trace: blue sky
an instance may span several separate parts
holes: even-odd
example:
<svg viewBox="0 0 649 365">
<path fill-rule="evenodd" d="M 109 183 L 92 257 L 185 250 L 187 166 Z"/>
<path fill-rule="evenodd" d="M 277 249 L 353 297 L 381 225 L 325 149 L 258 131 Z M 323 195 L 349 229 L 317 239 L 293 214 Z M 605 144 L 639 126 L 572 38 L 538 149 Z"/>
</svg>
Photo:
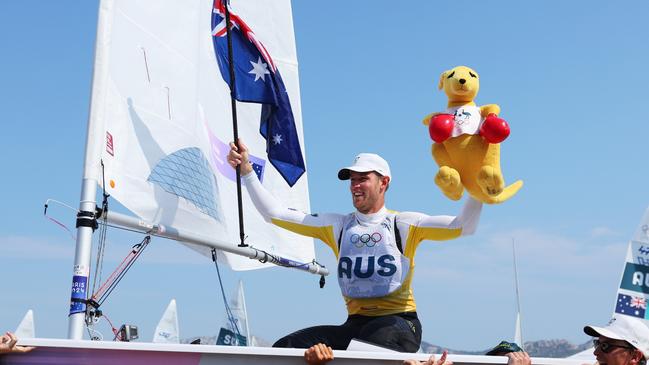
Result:
<svg viewBox="0 0 649 365">
<path fill-rule="evenodd" d="M 461 63 L 477 70 L 482 78 L 477 104 L 498 103 L 513 132 L 502 146 L 502 165 L 506 181 L 525 180 L 525 185 L 516 197 L 502 205 L 486 206 L 476 235 L 439 245 L 430 242 L 419 247 L 414 288 L 426 341 L 454 348 L 481 350 L 513 336 L 515 313 L 511 252 L 511 239 L 516 240 L 525 339 L 563 338 L 582 343 L 588 339 L 580 330 L 585 323 L 605 324 L 611 313 L 628 241 L 649 202 L 645 148 L 649 125 L 646 109 L 649 55 L 645 18 L 649 5 L 643 1 L 549 1 L 500 1 L 408 2 L 395 7 L 394 2 L 376 1 L 293 2 L 293 10 L 301 79 L 302 105 L 312 207 L 314 211 L 349 212 L 352 208 L 346 183 L 338 182 L 334 173 L 361 151 L 381 153 L 390 163 L 394 177 L 388 196 L 388 208 L 454 215 L 462 204 L 445 199 L 433 183 L 436 167 L 430 154 L 430 138 L 420 121 L 425 114 L 445 108 L 446 98 L 436 87 L 441 72 Z M 0 329 L 14 329 L 27 309 L 34 309 L 38 337 L 65 337 L 67 330 L 67 311 L 74 245 L 65 232 L 42 217 L 42 205 L 48 197 L 78 205 L 92 66 L 97 1 L 0 2 L 0 104 L 3 115 L 0 160 L 3 172 L 0 193 L 0 275 L 3 279 Z M 143 338 L 148 340 L 169 299 L 178 300 L 182 337 L 216 334 L 224 319 L 216 274 L 211 262 L 169 241 L 156 238 L 104 308 L 113 322 L 139 324 Z M 317 289 L 317 277 L 290 270 L 274 269 L 241 273 L 223 270 L 227 293 L 243 278 L 252 331 L 271 342 L 288 332 L 311 325 L 341 323 L 346 313 L 335 279 L 329 279 L 325 289 Z M 141 238 L 119 233 L 111 237 L 107 266 L 112 266 Z M 316 242 L 319 259 L 330 268 L 335 266 L 332 253 Z M 56 207 L 51 212 L 70 226 L 74 224 L 70 212 Z"/>
</svg>

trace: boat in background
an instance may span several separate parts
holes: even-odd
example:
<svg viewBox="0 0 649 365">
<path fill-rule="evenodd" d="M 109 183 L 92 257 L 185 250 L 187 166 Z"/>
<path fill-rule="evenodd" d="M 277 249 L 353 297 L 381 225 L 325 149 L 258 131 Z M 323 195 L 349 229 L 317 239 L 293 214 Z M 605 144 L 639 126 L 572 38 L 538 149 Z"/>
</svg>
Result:
<svg viewBox="0 0 649 365">
<path fill-rule="evenodd" d="M 35 332 L 35 327 L 33 310 L 29 309 L 24 316 L 14 332 L 14 333 L 19 339 L 32 338 L 36 337 Z"/>
<path fill-rule="evenodd" d="M 649 326 L 649 311 L 647 311 L 647 302 L 649 299 L 649 208 L 647 208 L 640 223 L 634 233 L 628 245 L 626 258 L 621 277 L 613 312 L 618 315 L 627 315 L 644 321 L 645 324 Z"/>
<path fill-rule="evenodd" d="M 215 342 L 216 345 L 233 346 L 255 346 L 250 332 L 244 293 L 242 281 L 240 279 L 235 293 L 230 299 L 229 303 L 224 303 L 226 307 L 226 313 L 225 326 L 220 329 Z"/>
<path fill-rule="evenodd" d="M 649 300 L 649 206 L 645 212 L 628 245 L 627 252 L 621 276 L 620 283 L 615 299 L 613 310 L 613 316 L 623 315 L 632 317 L 644 321 L 645 324 L 649 326 L 649 311 L 647 311 L 647 300 Z M 592 347 L 569 357 L 569 359 L 577 359 L 587 361 L 595 361 L 594 349 Z"/>
<path fill-rule="evenodd" d="M 176 300 L 172 298 L 156 327 L 152 341 L 154 343 L 168 343 L 179 344 L 180 340 L 179 321 L 178 321 Z"/>
</svg>

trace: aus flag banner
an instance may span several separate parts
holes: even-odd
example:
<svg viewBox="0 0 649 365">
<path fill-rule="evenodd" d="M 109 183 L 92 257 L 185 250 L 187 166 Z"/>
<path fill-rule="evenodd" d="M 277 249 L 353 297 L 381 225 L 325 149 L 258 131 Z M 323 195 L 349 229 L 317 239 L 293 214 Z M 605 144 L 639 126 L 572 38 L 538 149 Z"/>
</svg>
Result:
<svg viewBox="0 0 649 365">
<path fill-rule="evenodd" d="M 648 319 L 649 312 L 647 312 L 647 303 L 645 297 L 638 297 L 630 295 L 618 294 L 615 312 L 618 313 L 644 319 Z"/>
<path fill-rule="evenodd" d="M 232 13 L 228 7 L 230 18 L 230 31 L 232 42 L 232 61 L 234 72 L 234 89 L 233 96 L 237 101 L 258 103 L 262 104 L 260 124 L 260 132 L 266 140 L 268 159 L 291 187 L 295 184 L 305 171 L 305 167 L 290 101 L 280 73 L 267 50 L 257 39 L 251 28 L 237 15 Z M 228 53 L 225 0 L 214 0 L 211 20 L 213 44 L 221 75 L 230 86 L 230 62 Z"/>
<path fill-rule="evenodd" d="M 638 265 L 633 263 L 627 262 L 625 268 L 620 286 L 621 289 L 625 289 L 627 290 L 649 294 L 649 266 L 642 265 Z"/>
</svg>

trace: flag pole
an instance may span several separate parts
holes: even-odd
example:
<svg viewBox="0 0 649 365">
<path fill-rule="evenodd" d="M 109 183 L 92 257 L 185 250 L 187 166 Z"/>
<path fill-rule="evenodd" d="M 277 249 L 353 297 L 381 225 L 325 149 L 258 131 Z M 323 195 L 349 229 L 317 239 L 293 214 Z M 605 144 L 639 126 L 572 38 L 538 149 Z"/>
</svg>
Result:
<svg viewBox="0 0 649 365">
<path fill-rule="evenodd" d="M 231 104 L 234 142 L 239 150 L 240 149 L 239 142 L 236 103 L 236 89 L 233 56 L 231 31 L 230 30 L 230 14 L 228 4 L 229 0 L 216 0 L 219 1 L 223 1 L 225 10 L 228 55 L 229 71 L 230 80 L 229 84 L 231 92 Z M 238 247 L 247 247 L 248 245 L 244 243 L 245 237 L 243 214 L 241 179 L 241 173 L 240 166 L 237 164 L 236 171 L 237 201 L 238 211 L 240 242 Z"/>
</svg>

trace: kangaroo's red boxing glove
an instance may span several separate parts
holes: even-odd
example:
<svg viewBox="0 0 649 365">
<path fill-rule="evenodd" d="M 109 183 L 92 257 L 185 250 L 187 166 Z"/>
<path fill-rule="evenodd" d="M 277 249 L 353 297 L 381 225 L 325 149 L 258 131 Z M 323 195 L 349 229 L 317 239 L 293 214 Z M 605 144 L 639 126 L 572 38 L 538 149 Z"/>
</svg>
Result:
<svg viewBox="0 0 649 365">
<path fill-rule="evenodd" d="M 507 122 L 504 119 L 500 118 L 495 114 L 491 113 L 485 119 L 481 127 L 480 128 L 479 133 L 486 141 L 490 143 L 495 144 L 499 143 L 503 141 L 508 137 L 510 133 L 510 129 Z"/>
<path fill-rule="evenodd" d="M 450 114 L 438 114 L 430 118 L 429 127 L 429 133 L 432 140 L 438 143 L 441 143 L 451 137 L 454 126 L 454 116 Z"/>
</svg>

